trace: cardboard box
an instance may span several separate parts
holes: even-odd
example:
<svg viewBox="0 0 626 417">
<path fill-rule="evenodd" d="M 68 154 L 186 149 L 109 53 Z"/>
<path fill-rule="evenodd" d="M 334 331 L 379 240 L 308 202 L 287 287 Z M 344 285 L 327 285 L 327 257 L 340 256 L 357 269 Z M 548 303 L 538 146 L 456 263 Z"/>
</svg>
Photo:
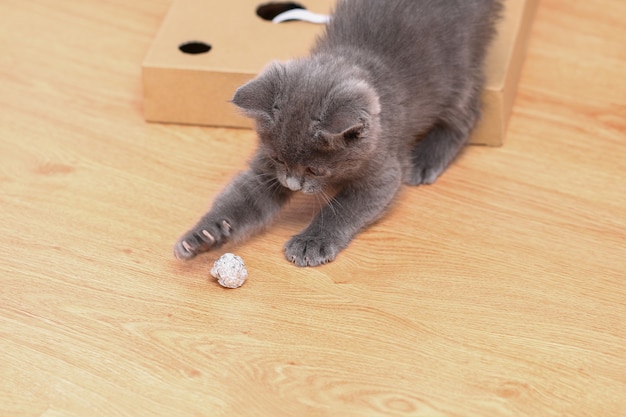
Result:
<svg viewBox="0 0 626 417">
<path fill-rule="evenodd" d="M 298 21 L 274 24 L 258 16 L 256 12 L 258 6 L 267 2 L 260 0 L 233 0 L 226 2 L 199 0 L 174 0 L 155 39 L 142 65 L 144 89 L 144 112 L 146 121 L 251 128 L 252 122 L 239 114 L 229 102 L 236 88 L 255 76 L 271 60 L 285 60 L 307 54 L 316 37 L 323 29 L 321 25 Z M 499 34 L 492 45 L 486 64 L 487 82 L 483 96 L 484 108 L 483 116 L 471 139 L 471 144 L 502 145 L 512 107 L 524 57 L 528 35 L 538 0 L 505 0 L 505 15 L 499 25 Z M 332 9 L 333 0 L 300 0 L 309 11 L 326 14 Z M 182 52 L 187 46 L 192 53 Z"/>
</svg>

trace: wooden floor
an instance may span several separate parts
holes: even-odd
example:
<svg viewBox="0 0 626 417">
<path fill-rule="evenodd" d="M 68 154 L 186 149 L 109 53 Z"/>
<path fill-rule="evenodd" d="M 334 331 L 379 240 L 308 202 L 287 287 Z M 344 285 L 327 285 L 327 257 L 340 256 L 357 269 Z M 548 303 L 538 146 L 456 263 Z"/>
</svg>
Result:
<svg viewBox="0 0 626 417">
<path fill-rule="evenodd" d="M 541 0 L 506 144 L 501 148 L 471 147 L 435 185 L 404 189 L 389 216 L 361 235 L 332 265 L 300 270 L 282 259 L 282 244 L 310 220 L 312 205 L 302 198 L 292 202 L 271 230 L 232 250 L 246 259 L 251 277 L 239 290 L 225 290 L 209 277 L 209 267 L 220 253 L 206 255 L 185 264 L 174 259 L 170 249 L 179 235 L 194 223 L 228 179 L 243 168 L 256 143 L 251 131 L 151 124 L 143 122 L 140 64 L 168 6 L 168 0 L 3 0 L 0 11 L 0 416 L 266 416 L 279 417 L 338 416 L 572 416 L 613 417 L 626 416 L 626 2 L 619 0 Z"/>
</svg>

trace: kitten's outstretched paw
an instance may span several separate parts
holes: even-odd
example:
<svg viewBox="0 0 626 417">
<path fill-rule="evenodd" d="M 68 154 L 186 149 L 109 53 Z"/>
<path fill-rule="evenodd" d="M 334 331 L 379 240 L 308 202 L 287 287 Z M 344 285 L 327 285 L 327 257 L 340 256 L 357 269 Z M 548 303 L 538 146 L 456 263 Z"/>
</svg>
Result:
<svg viewBox="0 0 626 417">
<path fill-rule="evenodd" d="M 174 247 L 174 255 L 177 259 L 184 260 L 190 259 L 201 253 L 208 251 L 225 243 L 231 233 L 232 227 L 230 223 L 226 220 L 222 220 L 217 222 L 202 222 L 183 236 L 179 240 Z"/>
<path fill-rule="evenodd" d="M 285 245 L 285 255 L 288 260 L 300 267 L 311 266 L 316 266 L 333 261 L 340 250 L 339 246 L 332 242 L 330 239 L 317 236 L 302 235 L 298 235 L 291 238 Z"/>
</svg>

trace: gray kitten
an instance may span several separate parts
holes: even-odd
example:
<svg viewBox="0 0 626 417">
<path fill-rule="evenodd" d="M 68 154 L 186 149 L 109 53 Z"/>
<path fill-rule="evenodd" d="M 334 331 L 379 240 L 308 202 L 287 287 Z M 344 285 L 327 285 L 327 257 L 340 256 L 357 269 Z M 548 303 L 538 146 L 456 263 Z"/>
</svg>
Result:
<svg viewBox="0 0 626 417">
<path fill-rule="evenodd" d="M 322 196 L 327 203 L 308 227 L 287 242 L 284 249 L 287 259 L 299 266 L 315 266 L 332 261 L 357 233 L 381 217 L 403 184 L 432 184 L 452 161 L 466 142 L 480 114 L 480 96 L 483 83 L 483 61 L 501 6 L 501 0 L 339 0 L 330 23 L 307 57 L 283 63 L 271 63 L 260 75 L 237 90 L 232 102 L 256 122 L 260 145 L 248 167 L 216 199 L 213 206 L 192 229 L 182 236 L 174 250 L 176 257 L 186 259 L 220 246 L 229 240 L 242 240 L 268 225 L 285 202 L 297 191 Z"/>
</svg>

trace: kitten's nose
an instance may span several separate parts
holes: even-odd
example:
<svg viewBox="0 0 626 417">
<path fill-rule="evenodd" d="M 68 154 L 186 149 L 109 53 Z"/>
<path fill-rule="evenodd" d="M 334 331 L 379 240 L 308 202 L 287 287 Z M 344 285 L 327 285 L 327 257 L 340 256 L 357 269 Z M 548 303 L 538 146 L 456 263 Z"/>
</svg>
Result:
<svg viewBox="0 0 626 417">
<path fill-rule="evenodd" d="M 301 181 L 300 179 L 295 177 L 290 176 L 286 178 L 286 185 L 290 190 L 295 191 L 299 191 L 302 187 Z"/>
</svg>

